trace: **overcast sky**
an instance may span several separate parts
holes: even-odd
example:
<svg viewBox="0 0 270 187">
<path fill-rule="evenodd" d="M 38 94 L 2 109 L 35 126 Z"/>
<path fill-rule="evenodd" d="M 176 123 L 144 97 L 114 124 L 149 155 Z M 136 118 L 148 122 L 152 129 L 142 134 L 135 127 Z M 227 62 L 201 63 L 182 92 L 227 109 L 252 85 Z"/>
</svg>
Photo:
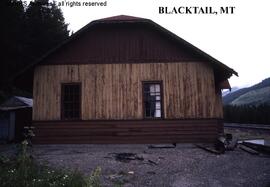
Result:
<svg viewBox="0 0 270 187">
<path fill-rule="evenodd" d="M 269 58 L 270 48 L 270 13 L 269 9 L 270 5 L 270 0 L 107 0 L 107 7 L 69 7 L 67 6 L 61 7 L 66 21 L 69 25 L 69 30 L 76 31 L 93 20 L 122 14 L 152 19 L 155 22 L 176 34 L 233 69 L 239 73 L 239 77 L 233 76 L 230 80 L 231 86 L 243 87 L 252 85 L 259 82 L 263 79 L 270 77 L 270 62 Z M 211 6 L 217 10 L 222 6 L 236 6 L 234 15 L 185 15 L 175 14 L 171 15 L 159 14 L 158 9 L 161 6 L 173 7 L 186 6 Z M 63 0 L 56 0 L 57 3 Z"/>
</svg>

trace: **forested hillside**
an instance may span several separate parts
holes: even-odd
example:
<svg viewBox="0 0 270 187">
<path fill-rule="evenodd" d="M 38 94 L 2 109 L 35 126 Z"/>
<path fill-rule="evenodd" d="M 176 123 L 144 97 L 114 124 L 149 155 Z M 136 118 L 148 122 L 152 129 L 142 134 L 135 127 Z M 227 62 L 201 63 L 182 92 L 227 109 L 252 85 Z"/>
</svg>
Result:
<svg viewBox="0 0 270 187">
<path fill-rule="evenodd" d="M 226 122 L 245 123 L 253 123 L 270 124 L 270 78 L 268 78 L 253 86 L 246 88 L 241 89 L 234 92 L 223 97 L 224 109 L 224 119 Z"/>
<path fill-rule="evenodd" d="M 270 78 L 266 78 L 261 82 L 252 86 L 247 88 L 243 88 L 238 90 L 231 93 L 229 93 L 224 96 L 223 97 L 223 104 L 226 105 L 231 105 L 229 104 L 237 105 L 250 104 L 250 102 L 249 98 L 252 99 L 252 104 L 254 105 L 263 103 L 268 102 L 269 104 L 270 98 L 270 94 L 265 90 L 269 89 L 266 87 L 270 87 Z M 257 101 L 258 103 L 255 102 Z M 241 98 L 242 96 L 242 100 Z M 253 100 L 252 98 L 253 96 Z"/>
</svg>

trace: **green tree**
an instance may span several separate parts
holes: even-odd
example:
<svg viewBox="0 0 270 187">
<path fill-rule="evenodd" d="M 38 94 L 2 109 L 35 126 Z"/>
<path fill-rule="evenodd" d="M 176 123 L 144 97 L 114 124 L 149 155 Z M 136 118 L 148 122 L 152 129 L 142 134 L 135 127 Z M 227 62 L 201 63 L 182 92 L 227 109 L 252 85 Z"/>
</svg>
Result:
<svg viewBox="0 0 270 187">
<path fill-rule="evenodd" d="M 224 108 L 224 118 L 225 122 L 242 123 L 247 123 L 266 124 L 270 124 L 270 105 L 266 103 L 256 106 L 250 105 L 242 105 L 238 106 L 232 105 L 225 105 Z"/>
<path fill-rule="evenodd" d="M 50 49 L 54 47 L 64 40 L 69 37 L 69 32 L 67 28 L 68 25 L 65 23 L 63 15 L 61 10 L 57 7 L 55 2 L 50 2 L 47 0 L 36 0 L 32 2 L 31 1 L 26 10 L 25 15 L 26 38 L 26 42 L 28 51 L 36 58 L 40 57 L 42 55 Z"/>
<path fill-rule="evenodd" d="M 9 80 L 20 71 L 40 57 L 49 50 L 55 47 L 70 36 L 61 9 L 57 7 L 55 2 L 50 2 L 47 0 L 34 0 L 27 5 L 18 0 L 0 0 L 0 20 L 1 22 L 0 37 L 1 35 L 0 44 L 1 51 L 0 56 L 1 61 L 0 66 L 0 98 L 2 93 L 1 90 L 5 90 L 5 93 L 11 92 L 11 86 L 8 81 Z"/>
<path fill-rule="evenodd" d="M 17 70 L 18 65 L 23 62 L 26 57 L 24 53 L 24 46 L 23 42 L 24 34 L 23 28 L 24 22 L 24 6 L 21 1 L 7 0 L 0 0 L 0 20 L 1 24 L 0 35 L 0 44 L 1 50 L 0 57 L 1 61 L 0 66 L 0 82 L 2 86 L 7 81 L 10 74 Z"/>
</svg>

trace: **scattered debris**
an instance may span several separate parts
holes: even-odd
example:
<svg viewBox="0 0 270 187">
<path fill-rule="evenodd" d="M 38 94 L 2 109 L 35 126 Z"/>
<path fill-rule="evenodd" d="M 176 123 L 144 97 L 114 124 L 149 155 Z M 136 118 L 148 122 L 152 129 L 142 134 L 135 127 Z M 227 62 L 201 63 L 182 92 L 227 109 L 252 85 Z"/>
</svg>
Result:
<svg viewBox="0 0 270 187">
<path fill-rule="evenodd" d="M 128 174 L 124 171 L 120 171 L 119 170 L 118 175 L 121 175 L 124 176 Z"/>
<path fill-rule="evenodd" d="M 238 139 L 232 136 L 233 135 L 228 133 L 226 134 L 225 135 L 225 140 L 224 144 L 226 152 L 227 151 L 233 151 L 237 146 Z"/>
<path fill-rule="evenodd" d="M 130 176 L 129 178 L 128 174 L 132 174 L 132 172 L 133 172 L 134 175 L 134 172 L 132 171 L 131 171 L 127 172 L 129 173 L 122 171 L 119 172 L 115 174 L 112 174 L 108 176 L 108 179 L 112 181 L 114 185 L 112 186 L 122 186 L 129 182 Z"/>
<path fill-rule="evenodd" d="M 224 136 L 220 136 L 218 139 L 217 144 L 216 142 L 217 150 L 219 150 L 224 153 L 226 152 L 224 151 L 232 151 L 237 147 L 237 143 L 238 139 L 232 136 L 232 134 L 224 134 Z"/>
<path fill-rule="evenodd" d="M 269 145 L 270 147 L 270 142 L 265 141 L 267 140 L 261 139 L 247 139 L 249 140 L 244 140 L 241 142 L 238 143 L 247 142 L 256 144 L 265 145 Z"/>
<path fill-rule="evenodd" d="M 244 145 L 240 144 L 239 147 L 240 149 L 253 155 L 259 155 L 259 152 L 255 151 L 255 150 L 248 147 Z"/>
<path fill-rule="evenodd" d="M 109 175 L 109 179 L 115 182 L 124 183 L 126 182 L 126 178 L 125 180 L 123 175 L 115 174 L 111 174 L 113 175 Z"/>
<path fill-rule="evenodd" d="M 226 139 L 225 137 L 219 137 L 215 144 L 214 145 L 215 150 L 213 150 L 217 152 L 217 154 L 224 154 L 225 153 L 225 149 Z"/>
<path fill-rule="evenodd" d="M 156 172 L 152 171 L 148 171 L 147 174 L 151 174 L 152 175 L 156 174 Z"/>
<path fill-rule="evenodd" d="M 227 141 L 232 141 L 233 137 L 232 134 L 228 133 L 226 133 L 225 136 Z"/>
<path fill-rule="evenodd" d="M 226 150 L 231 151 L 232 151 L 237 147 L 238 143 L 238 139 L 237 138 L 233 138 L 227 145 L 225 148 Z"/>
<path fill-rule="evenodd" d="M 214 145 L 214 146 L 207 144 L 194 144 L 198 147 L 209 152 L 216 154 L 224 154 L 226 150 L 227 151 L 233 151 L 237 146 L 237 139 L 235 138 L 233 138 L 232 134 L 224 134 L 226 135 L 222 136 L 219 137 Z"/>
<path fill-rule="evenodd" d="M 112 154 L 117 161 L 124 162 L 128 163 L 129 162 L 132 160 L 136 160 L 143 161 L 144 159 L 144 158 L 139 156 L 135 153 L 109 153 Z"/>
<path fill-rule="evenodd" d="M 211 153 L 218 154 L 223 154 L 223 152 L 217 150 L 216 147 L 215 145 L 215 147 L 211 144 L 195 144 L 197 147 L 202 149 Z"/>
<path fill-rule="evenodd" d="M 113 180 L 117 179 L 121 177 L 123 177 L 117 174 L 112 174 L 107 177 L 111 180 Z"/>
<path fill-rule="evenodd" d="M 152 145 L 148 146 L 149 149 L 153 149 L 156 148 L 160 149 L 165 148 L 176 148 L 176 143 L 172 143 L 174 144 L 162 144 Z"/>
<path fill-rule="evenodd" d="M 134 171 L 130 171 L 127 173 L 133 175 L 134 173 Z"/>
<path fill-rule="evenodd" d="M 154 165 L 159 165 L 157 163 L 151 160 L 148 160 L 148 162 Z"/>
<path fill-rule="evenodd" d="M 253 143 L 244 141 L 242 144 L 243 145 L 244 145 L 254 150 L 264 154 L 270 155 L 270 146 L 269 146 L 262 144 Z"/>
<path fill-rule="evenodd" d="M 263 154 L 270 155 L 270 142 L 267 141 L 263 139 L 251 139 L 249 140 L 239 140 L 238 143 L 239 144 L 241 149 L 252 154 L 257 154 L 255 155 Z M 243 148 L 244 147 L 246 148 Z"/>
<path fill-rule="evenodd" d="M 102 158 L 107 158 L 111 159 L 113 157 L 107 156 L 106 156 Z"/>
</svg>

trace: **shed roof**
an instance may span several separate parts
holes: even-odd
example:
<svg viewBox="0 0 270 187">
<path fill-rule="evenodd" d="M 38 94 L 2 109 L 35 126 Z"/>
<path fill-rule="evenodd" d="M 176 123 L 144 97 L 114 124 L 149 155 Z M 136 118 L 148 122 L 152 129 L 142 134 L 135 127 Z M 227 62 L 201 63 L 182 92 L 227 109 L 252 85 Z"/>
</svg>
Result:
<svg viewBox="0 0 270 187">
<path fill-rule="evenodd" d="M 0 110 L 6 111 L 19 109 L 24 108 L 31 108 L 33 105 L 33 99 L 28 98 L 24 97 L 16 96 L 14 96 L 10 98 L 0 105 Z"/>
</svg>

